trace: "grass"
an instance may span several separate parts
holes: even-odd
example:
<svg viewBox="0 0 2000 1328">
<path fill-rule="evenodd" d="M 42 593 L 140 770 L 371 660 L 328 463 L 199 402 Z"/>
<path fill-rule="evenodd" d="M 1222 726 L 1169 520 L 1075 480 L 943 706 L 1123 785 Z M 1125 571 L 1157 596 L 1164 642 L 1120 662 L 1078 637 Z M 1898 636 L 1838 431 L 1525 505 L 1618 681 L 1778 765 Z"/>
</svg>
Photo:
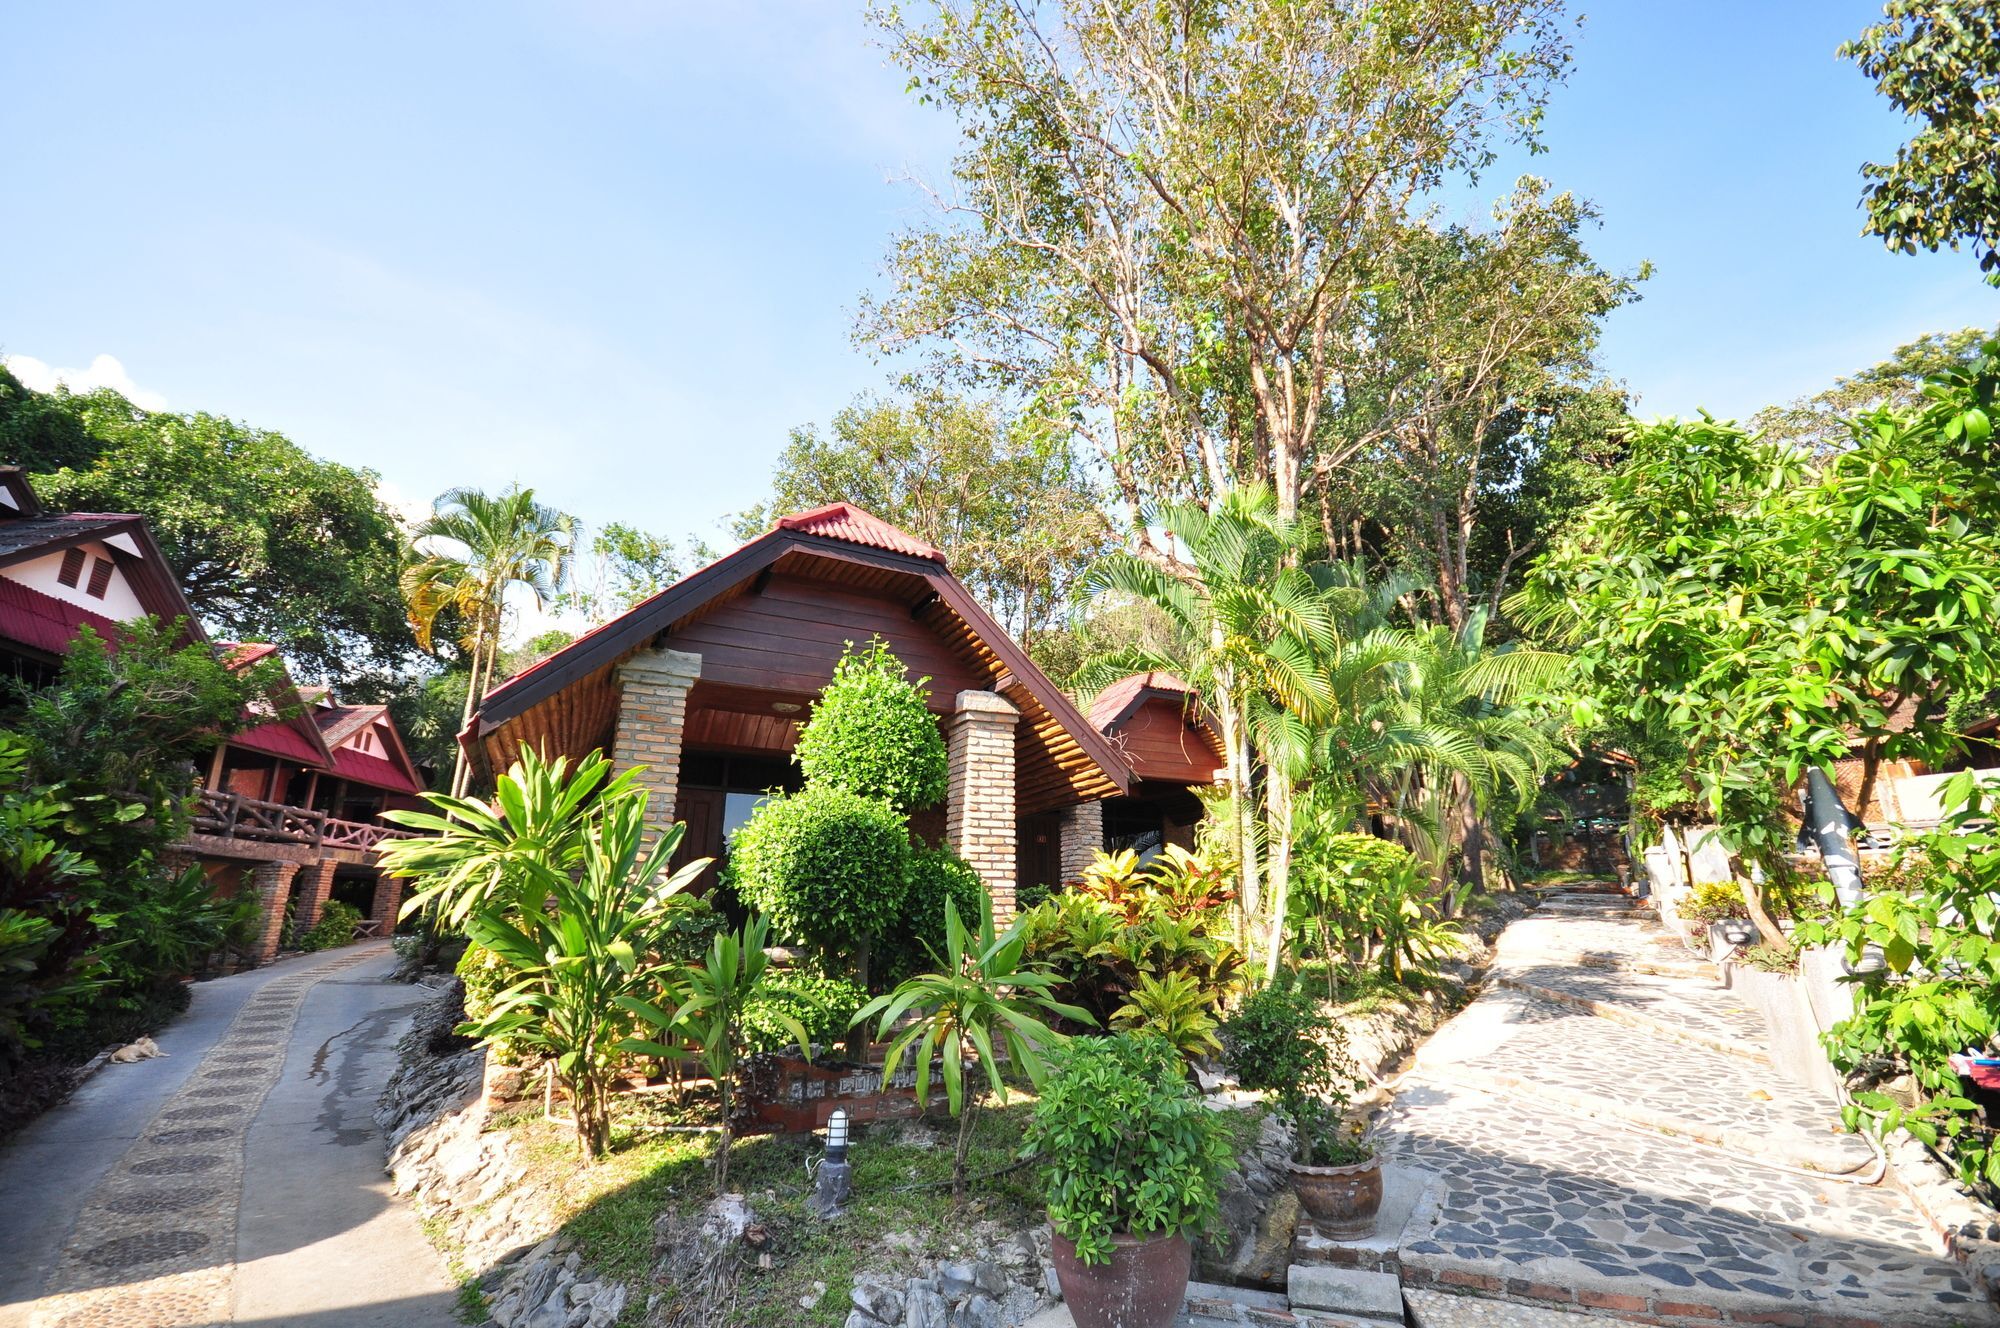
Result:
<svg viewBox="0 0 2000 1328">
<path fill-rule="evenodd" d="M 854 1197 L 841 1219 L 825 1223 L 805 1210 L 813 1186 L 807 1168 L 821 1153 L 817 1138 L 768 1136 L 739 1140 L 732 1152 L 730 1189 L 745 1193 L 769 1236 L 770 1268 L 747 1261 L 738 1289 L 737 1322 L 769 1328 L 843 1324 L 853 1275 L 885 1260 L 884 1238 L 897 1231 L 911 1235 L 925 1260 L 965 1251 L 975 1224 L 989 1220 L 1018 1231 L 1041 1219 L 1033 1167 L 1015 1168 L 1030 1103 L 1016 1094 L 1008 1106 L 980 1113 L 968 1168 L 975 1179 L 963 1209 L 953 1204 L 949 1190 L 954 1122 L 945 1117 L 861 1127 L 850 1154 Z M 625 1282 L 631 1292 L 625 1321 L 638 1323 L 650 1294 L 673 1295 L 673 1288 L 653 1282 L 653 1222 L 665 1212 L 697 1213 L 714 1195 L 710 1169 L 714 1135 L 646 1131 L 672 1113 L 664 1107 L 643 1117 L 629 1115 L 614 1127 L 614 1152 L 593 1167 L 580 1165 L 569 1129 L 532 1117 L 514 1125 L 532 1169 L 529 1182 L 560 1196 L 558 1214 L 586 1263 L 603 1275 Z M 800 1307 L 817 1281 L 827 1288 L 814 1308 Z"/>
</svg>

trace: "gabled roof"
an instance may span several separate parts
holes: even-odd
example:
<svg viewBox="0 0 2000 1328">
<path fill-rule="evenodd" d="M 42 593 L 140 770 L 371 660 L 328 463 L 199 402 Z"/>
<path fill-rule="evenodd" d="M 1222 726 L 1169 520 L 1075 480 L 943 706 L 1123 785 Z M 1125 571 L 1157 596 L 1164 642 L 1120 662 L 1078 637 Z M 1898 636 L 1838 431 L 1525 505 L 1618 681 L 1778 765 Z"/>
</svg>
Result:
<svg viewBox="0 0 2000 1328">
<path fill-rule="evenodd" d="M 81 543 L 104 542 L 144 611 L 163 622 L 183 621 L 182 639 L 192 644 L 208 638 L 153 537 L 145 517 L 134 514 L 49 513 L 41 503 L 21 466 L 0 466 L 0 567 L 35 559 Z"/>
<path fill-rule="evenodd" d="M 1216 724 L 1194 688 L 1169 671 L 1150 671 L 1122 677 L 1104 688 L 1090 704 L 1090 722 L 1111 741 L 1140 780 L 1158 784 L 1208 784 L 1225 758 Z M 1162 703 L 1159 710 L 1147 711 L 1152 702 Z"/>
<path fill-rule="evenodd" d="M 846 502 L 835 502 L 805 512 L 782 518 L 777 522 L 777 529 L 796 531 L 929 560 L 944 566 L 947 562 L 939 550 L 892 525 Z"/>
<path fill-rule="evenodd" d="M 1108 732 L 1130 716 L 1145 701 L 1155 696 L 1175 698 L 1185 702 L 1197 696 L 1193 688 L 1172 673 L 1156 670 L 1128 675 L 1106 686 L 1091 702 L 1088 714 L 1091 723 L 1101 731 Z"/>
<path fill-rule="evenodd" d="M 678 582 L 501 684 L 485 696 L 458 740 L 496 764 L 504 764 L 525 740 L 548 743 L 554 726 L 595 728 L 596 716 L 613 666 L 642 649 L 672 642 L 672 631 L 709 607 L 780 569 L 843 569 L 863 582 L 907 587 L 910 617 L 941 636 L 1022 712 L 1023 750 L 1036 765 L 1031 777 L 1043 787 L 1037 798 L 1058 806 L 1128 791 L 1134 775 L 1112 745 L 954 578 L 938 550 L 849 504 L 837 503 L 780 520 L 771 531 Z M 564 695 L 569 688 L 591 691 L 590 705 Z"/>
</svg>

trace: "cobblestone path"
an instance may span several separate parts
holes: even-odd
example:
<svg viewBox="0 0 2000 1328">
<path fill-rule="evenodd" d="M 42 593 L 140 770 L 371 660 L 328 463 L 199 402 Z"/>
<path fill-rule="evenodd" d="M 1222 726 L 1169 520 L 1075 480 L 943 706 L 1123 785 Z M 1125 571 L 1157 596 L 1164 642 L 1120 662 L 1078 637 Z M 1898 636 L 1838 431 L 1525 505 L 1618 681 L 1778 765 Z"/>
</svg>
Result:
<svg viewBox="0 0 2000 1328">
<path fill-rule="evenodd" d="M 1402 1266 L 1431 1280 L 1524 1298 L 1687 1322 L 1722 1319 L 1835 1328 L 1956 1328 L 2000 1324 L 1904 1196 L 1875 1177 L 1875 1156 L 1863 1141 L 1840 1132 L 1835 1107 L 1771 1068 L 1762 1023 L 1645 914 L 1610 895 L 1600 902 L 1573 898 L 1513 924 L 1501 938 L 1489 988 L 1427 1043 L 1377 1127 L 1387 1154 L 1443 1175 L 1431 1206 L 1403 1233 Z"/>
<path fill-rule="evenodd" d="M 354 946 L 322 962 L 274 978 L 252 994 L 197 1068 L 87 1198 L 28 1318 L 31 1328 L 174 1328 L 230 1322 L 247 1133 L 284 1066 L 293 1028 L 307 994 L 316 983 L 383 953 L 386 941 Z"/>
</svg>

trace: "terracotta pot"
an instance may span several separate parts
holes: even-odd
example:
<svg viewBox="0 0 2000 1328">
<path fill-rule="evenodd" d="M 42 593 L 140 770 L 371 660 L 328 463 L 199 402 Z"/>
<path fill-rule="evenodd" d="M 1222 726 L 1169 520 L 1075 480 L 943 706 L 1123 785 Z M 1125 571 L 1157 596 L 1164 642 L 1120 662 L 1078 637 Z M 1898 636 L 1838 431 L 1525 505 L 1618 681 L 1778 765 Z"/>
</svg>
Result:
<svg viewBox="0 0 2000 1328">
<path fill-rule="evenodd" d="M 1366 1236 L 1372 1231 L 1383 1193 L 1380 1157 L 1371 1157 L 1363 1162 L 1342 1166 L 1311 1166 L 1288 1162 L 1298 1200 L 1326 1236 L 1338 1238 Z"/>
<path fill-rule="evenodd" d="M 1185 1235 L 1114 1236 L 1110 1263 L 1085 1266 L 1077 1259 L 1074 1243 L 1057 1231 L 1052 1241 L 1052 1258 L 1063 1295 L 1078 1328 L 1170 1328 L 1182 1308 L 1191 1271 L 1191 1247 Z"/>
</svg>

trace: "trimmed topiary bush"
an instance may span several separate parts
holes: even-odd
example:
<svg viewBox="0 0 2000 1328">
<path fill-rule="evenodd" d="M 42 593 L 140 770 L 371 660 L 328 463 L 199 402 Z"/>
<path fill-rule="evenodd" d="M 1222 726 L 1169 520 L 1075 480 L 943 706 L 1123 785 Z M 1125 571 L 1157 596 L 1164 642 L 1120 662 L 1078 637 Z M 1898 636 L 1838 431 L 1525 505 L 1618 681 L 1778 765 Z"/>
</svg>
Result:
<svg viewBox="0 0 2000 1328">
<path fill-rule="evenodd" d="M 906 668 L 878 637 L 864 647 L 848 646 L 800 733 L 794 753 L 809 786 L 838 789 L 883 801 L 904 815 L 942 801 L 947 791 L 948 756 L 938 724 L 926 706 L 928 677 L 909 682 Z"/>
<path fill-rule="evenodd" d="M 912 849 L 907 892 L 896 923 L 877 950 L 876 973 L 884 980 L 892 983 L 934 966 L 932 954 L 944 954 L 946 930 L 945 901 L 954 902 L 961 918 L 981 917 L 986 893 L 984 884 L 973 867 L 948 846 L 929 847 L 920 845 Z"/>
<path fill-rule="evenodd" d="M 804 969 L 771 970 L 747 1007 L 743 1017 L 743 1036 L 746 1049 L 752 1052 L 769 1052 L 798 1047 L 797 1030 L 803 1029 L 809 1042 L 824 1048 L 844 1038 L 858 1010 L 869 1000 L 866 990 L 855 982 L 826 976 Z M 797 1027 L 787 1023 L 787 1016 Z"/>
<path fill-rule="evenodd" d="M 864 959 L 875 939 L 892 935 L 907 895 L 911 846 L 904 820 L 888 803 L 838 788 L 810 786 L 802 792 L 766 801 L 730 839 L 729 876 L 743 903 L 768 918 L 777 933 L 819 950 L 824 956 Z"/>
</svg>

